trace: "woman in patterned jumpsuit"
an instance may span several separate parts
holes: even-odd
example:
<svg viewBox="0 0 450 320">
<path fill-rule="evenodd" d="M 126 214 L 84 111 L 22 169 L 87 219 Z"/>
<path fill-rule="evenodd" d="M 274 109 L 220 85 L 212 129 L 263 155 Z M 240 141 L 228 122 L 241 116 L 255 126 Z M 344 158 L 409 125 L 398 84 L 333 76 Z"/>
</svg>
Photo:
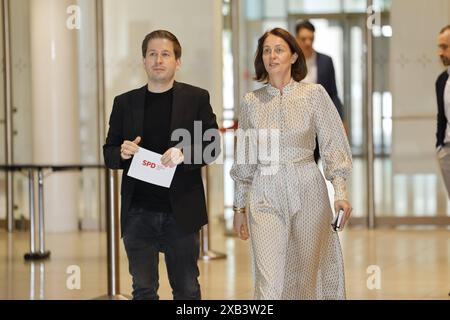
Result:
<svg viewBox="0 0 450 320">
<path fill-rule="evenodd" d="M 235 183 L 234 208 L 234 229 L 243 241 L 250 237 L 254 271 L 255 299 L 345 299 L 343 259 L 338 234 L 332 231 L 331 224 L 333 215 L 325 181 L 314 159 L 315 140 L 317 136 L 326 179 L 332 182 L 335 191 L 334 206 L 336 211 L 344 209 L 344 223 L 350 216 L 352 208 L 347 200 L 346 183 L 352 168 L 351 154 L 347 138 L 339 114 L 322 85 L 299 83 L 306 76 L 306 63 L 302 52 L 295 40 L 285 29 L 276 28 L 267 32 L 259 39 L 255 62 L 256 80 L 267 84 L 262 88 L 246 94 L 243 100 L 239 120 L 239 131 L 246 132 L 253 130 L 257 134 L 247 134 L 244 140 L 238 136 L 235 160 L 230 173 Z M 261 150 L 270 146 L 270 157 Z M 248 218 L 245 209 L 248 203 Z"/>
</svg>

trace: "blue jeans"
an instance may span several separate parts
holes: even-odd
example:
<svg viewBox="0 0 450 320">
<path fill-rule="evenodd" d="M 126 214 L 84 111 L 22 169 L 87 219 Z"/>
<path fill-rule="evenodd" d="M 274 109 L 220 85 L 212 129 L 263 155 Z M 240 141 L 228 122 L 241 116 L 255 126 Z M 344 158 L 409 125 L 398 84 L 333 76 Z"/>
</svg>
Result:
<svg viewBox="0 0 450 320">
<path fill-rule="evenodd" d="M 159 277 L 158 268 L 160 251 L 164 253 L 168 276 L 174 300 L 201 300 L 200 286 L 198 281 L 199 271 L 197 263 L 199 255 L 199 233 L 186 233 L 178 227 L 172 214 L 163 212 L 154 212 L 138 207 L 132 206 L 128 212 L 123 239 L 129 262 L 129 269 L 133 282 L 133 300 L 157 300 L 159 297 L 157 293 L 159 286 Z"/>
</svg>

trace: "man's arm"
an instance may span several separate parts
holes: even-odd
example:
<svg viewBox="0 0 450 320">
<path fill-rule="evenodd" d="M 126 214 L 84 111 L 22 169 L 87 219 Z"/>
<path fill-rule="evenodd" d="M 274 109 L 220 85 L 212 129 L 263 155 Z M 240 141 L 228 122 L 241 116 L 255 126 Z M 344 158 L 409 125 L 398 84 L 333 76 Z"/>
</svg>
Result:
<svg viewBox="0 0 450 320">
<path fill-rule="evenodd" d="M 113 169 L 123 169 L 124 162 L 121 158 L 120 153 L 121 145 L 123 141 L 123 106 L 119 102 L 117 96 L 114 100 L 112 111 L 110 117 L 109 124 L 109 128 L 105 143 L 103 147 L 103 152 L 105 164 L 108 168 Z"/>
<path fill-rule="evenodd" d="M 330 86 L 329 90 L 330 90 L 329 94 L 335 106 L 336 107 L 341 119 L 343 119 L 343 107 L 341 102 L 338 96 L 337 88 L 336 84 L 335 73 L 334 65 L 332 60 L 330 57 L 330 69 L 329 73 L 330 79 Z"/>
<path fill-rule="evenodd" d="M 444 110 L 443 105 L 441 106 L 440 100 L 440 96 L 442 93 L 440 89 L 440 81 L 441 77 L 439 77 L 436 82 L 435 85 L 436 90 L 437 108 L 438 108 L 437 115 L 437 119 L 436 140 L 436 148 L 439 148 L 438 149 L 442 146 L 444 139 L 447 121 Z"/>
<path fill-rule="evenodd" d="M 197 117 L 198 121 L 201 121 L 202 127 L 202 144 L 197 143 L 196 137 L 192 137 L 194 142 L 189 145 L 183 146 L 184 161 L 182 165 L 184 170 L 192 170 L 200 168 L 215 161 L 218 157 L 221 151 L 220 142 L 220 135 L 217 122 L 216 117 L 210 104 L 210 98 L 209 94 L 206 90 L 199 99 L 199 113 Z"/>
</svg>

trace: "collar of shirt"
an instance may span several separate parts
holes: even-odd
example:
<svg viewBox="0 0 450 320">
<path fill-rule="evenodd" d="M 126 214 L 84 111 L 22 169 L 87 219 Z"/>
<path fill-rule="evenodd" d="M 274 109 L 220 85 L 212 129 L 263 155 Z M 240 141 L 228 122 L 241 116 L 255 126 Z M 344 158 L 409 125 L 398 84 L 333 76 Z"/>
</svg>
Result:
<svg viewBox="0 0 450 320">
<path fill-rule="evenodd" d="M 274 95 L 280 95 L 282 90 L 283 95 L 289 94 L 292 90 L 293 89 L 296 82 L 295 82 L 293 78 L 291 78 L 289 83 L 284 86 L 281 90 L 273 86 L 269 83 L 268 83 L 266 87 L 269 94 Z"/>
<path fill-rule="evenodd" d="M 311 56 L 312 57 L 306 58 L 305 59 L 307 64 L 316 64 L 317 55 L 315 51 L 314 50 Z"/>
</svg>

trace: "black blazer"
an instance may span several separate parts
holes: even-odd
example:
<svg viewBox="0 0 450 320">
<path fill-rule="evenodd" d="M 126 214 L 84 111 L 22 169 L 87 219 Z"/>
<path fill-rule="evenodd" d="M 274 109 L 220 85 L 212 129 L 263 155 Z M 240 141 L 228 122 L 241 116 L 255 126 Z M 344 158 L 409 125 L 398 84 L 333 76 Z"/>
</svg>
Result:
<svg viewBox="0 0 450 320">
<path fill-rule="evenodd" d="M 322 85 L 325 89 L 329 95 L 333 102 L 342 120 L 343 118 L 343 107 L 341 102 L 338 96 L 335 78 L 335 72 L 333 62 L 331 57 L 320 53 L 316 51 L 317 77 L 317 83 Z M 314 151 L 314 157 L 316 164 L 320 158 L 320 154 L 317 137 L 316 139 L 316 147 Z"/>
<path fill-rule="evenodd" d="M 316 52 L 317 76 L 317 83 L 322 85 L 325 89 L 331 98 L 338 111 L 342 120 L 343 117 L 343 107 L 341 102 L 338 96 L 335 78 L 335 72 L 333 63 L 332 58 L 324 54 Z"/>
<path fill-rule="evenodd" d="M 111 169 L 123 169 L 121 189 L 121 235 L 126 226 L 127 214 L 131 203 L 136 179 L 127 176 L 128 170 L 132 159 L 123 161 L 120 156 L 120 147 L 124 140 L 132 141 L 138 136 L 143 137 L 143 126 L 146 86 L 139 88 L 115 97 L 109 123 L 109 129 L 103 149 L 104 158 L 106 166 Z M 188 232 L 195 232 L 208 222 L 204 190 L 201 174 L 201 167 L 207 164 L 204 160 L 201 164 L 189 164 L 181 163 L 176 169 L 169 193 L 171 206 L 176 220 L 180 227 Z M 175 82 L 173 86 L 173 96 L 171 126 L 170 132 L 178 128 L 183 128 L 188 130 L 194 138 L 194 121 L 202 121 L 202 132 L 211 129 L 216 130 L 217 136 L 210 141 L 202 141 L 201 151 L 213 142 L 220 147 L 220 139 L 216 117 L 210 105 L 209 94 L 206 90 L 183 83 Z M 194 149 L 194 144 L 188 145 L 184 140 L 183 149 L 185 155 Z M 169 141 L 169 148 L 177 145 L 180 141 Z M 213 161 L 218 157 L 221 149 L 216 149 Z M 193 160 L 194 151 L 191 156 Z"/>
<path fill-rule="evenodd" d="M 444 92 L 447 80 L 449 76 L 447 71 L 440 74 L 436 81 L 435 85 L 436 89 L 437 105 L 438 109 L 437 116 L 437 120 L 436 143 L 436 147 L 442 146 L 444 143 L 445 133 L 447 125 L 447 119 L 445 115 L 444 96 Z"/>
</svg>

